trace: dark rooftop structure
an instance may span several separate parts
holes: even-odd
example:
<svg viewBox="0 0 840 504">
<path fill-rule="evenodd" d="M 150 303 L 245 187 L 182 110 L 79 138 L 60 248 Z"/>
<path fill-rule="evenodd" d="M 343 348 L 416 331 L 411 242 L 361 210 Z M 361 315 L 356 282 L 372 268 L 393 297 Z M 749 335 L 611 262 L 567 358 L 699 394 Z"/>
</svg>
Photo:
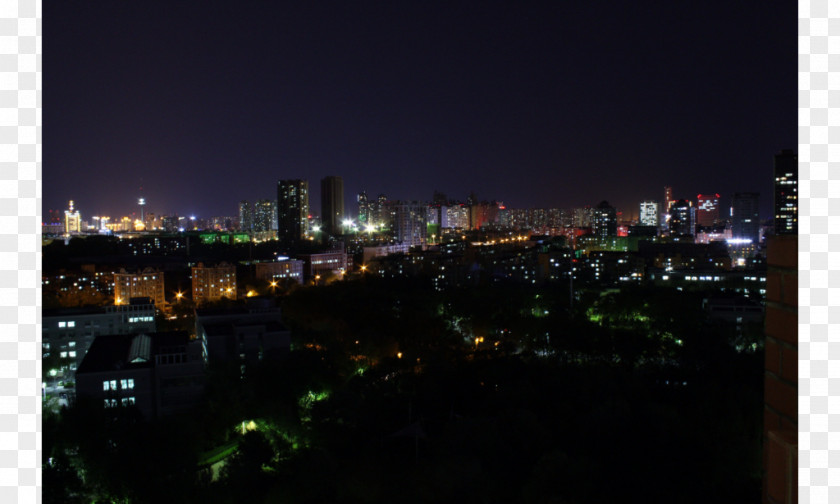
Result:
<svg viewBox="0 0 840 504">
<path fill-rule="evenodd" d="M 102 399 L 106 408 L 124 406 L 136 406 L 146 418 L 170 414 L 195 404 L 203 391 L 203 369 L 200 346 L 184 331 L 99 336 L 94 341 L 76 373 L 78 395 Z"/>
</svg>

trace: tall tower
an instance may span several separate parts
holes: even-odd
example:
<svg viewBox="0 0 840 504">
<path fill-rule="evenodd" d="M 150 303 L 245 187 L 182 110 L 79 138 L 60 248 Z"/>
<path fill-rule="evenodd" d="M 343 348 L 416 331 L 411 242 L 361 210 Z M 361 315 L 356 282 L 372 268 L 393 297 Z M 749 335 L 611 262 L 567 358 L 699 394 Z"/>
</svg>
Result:
<svg viewBox="0 0 840 504">
<path fill-rule="evenodd" d="M 70 199 L 69 204 L 69 210 L 65 210 L 65 234 L 73 234 L 81 232 L 81 220 L 79 211 L 76 209 L 74 209 L 74 201 Z"/>
<path fill-rule="evenodd" d="M 365 191 L 363 191 L 357 195 L 358 211 L 358 219 L 360 223 L 369 224 L 371 223 L 371 212 L 372 208 L 367 195 Z"/>
<path fill-rule="evenodd" d="M 755 243 L 758 243 L 760 226 L 759 217 L 759 193 L 737 193 L 733 196 L 732 207 L 732 238 L 750 239 Z"/>
<path fill-rule="evenodd" d="M 334 235 L 340 234 L 342 222 L 344 215 L 344 198 L 343 179 L 339 176 L 328 176 L 321 180 L 321 191 L 322 225 L 327 233 Z"/>
<path fill-rule="evenodd" d="M 673 198 L 673 191 L 671 186 L 664 186 L 664 198 L 662 202 L 661 208 L 662 214 L 662 224 L 663 228 L 667 228 L 668 224 L 668 220 L 670 217 L 670 210 L 673 203 L 675 202 Z"/>
<path fill-rule="evenodd" d="M 277 225 L 277 217 L 276 200 L 262 199 L 255 202 L 254 209 L 253 230 L 257 238 L 262 239 L 268 239 L 274 236 Z"/>
<path fill-rule="evenodd" d="M 791 150 L 783 150 L 774 156 L 774 226 L 776 235 L 789 234 L 798 234 L 797 214 L 798 204 L 797 187 L 798 175 L 798 156 Z"/>
<path fill-rule="evenodd" d="M 308 230 L 309 208 L 309 186 L 308 181 L 299 179 L 279 180 L 277 187 L 277 213 L 278 239 L 287 244 L 296 242 L 304 239 Z"/>
<path fill-rule="evenodd" d="M 239 229 L 244 232 L 249 233 L 253 230 L 254 220 L 254 210 L 250 202 L 246 200 L 239 201 Z"/>
</svg>

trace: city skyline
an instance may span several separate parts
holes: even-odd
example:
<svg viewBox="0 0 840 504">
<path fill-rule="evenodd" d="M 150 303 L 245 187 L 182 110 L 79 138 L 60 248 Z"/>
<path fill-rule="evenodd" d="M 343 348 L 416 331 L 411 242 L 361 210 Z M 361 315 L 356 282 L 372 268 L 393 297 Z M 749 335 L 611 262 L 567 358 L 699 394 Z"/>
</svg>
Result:
<svg viewBox="0 0 840 504">
<path fill-rule="evenodd" d="M 313 183 L 330 174 L 343 176 L 346 202 L 362 190 L 400 200 L 423 198 L 437 190 L 460 199 L 473 191 L 482 199 L 502 200 L 511 207 L 577 207 L 606 200 L 623 211 L 660 195 L 664 184 L 673 186 L 678 197 L 718 193 L 725 199 L 735 192 L 760 192 L 762 217 L 771 215 L 773 155 L 796 144 L 796 6 L 769 4 L 759 11 L 724 4 L 714 9 L 677 5 L 654 11 L 628 5 L 599 10 L 598 6 L 483 5 L 363 6 L 267 6 L 252 10 L 223 3 L 131 5 L 93 2 L 83 5 L 45 6 L 45 102 L 44 116 L 51 140 L 45 144 L 44 209 L 61 209 L 72 198 L 85 213 L 123 213 L 144 196 L 147 211 L 182 215 L 232 213 L 238 200 L 269 198 L 278 179 L 305 179 Z M 320 209 L 319 193 L 310 204 Z"/>
</svg>

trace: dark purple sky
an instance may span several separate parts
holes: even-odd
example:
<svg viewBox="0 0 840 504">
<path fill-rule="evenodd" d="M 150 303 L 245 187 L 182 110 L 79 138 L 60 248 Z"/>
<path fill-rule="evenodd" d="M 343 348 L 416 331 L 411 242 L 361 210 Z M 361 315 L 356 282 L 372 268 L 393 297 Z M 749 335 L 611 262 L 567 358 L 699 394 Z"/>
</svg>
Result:
<svg viewBox="0 0 840 504">
<path fill-rule="evenodd" d="M 770 217 L 773 153 L 797 146 L 797 5 L 789 1 L 733 2 L 729 1 L 639 2 L 316 2 L 120 1 L 46 2 L 44 6 L 44 142 L 43 209 L 63 209 L 72 198 L 85 218 L 98 214 L 116 216 L 135 211 L 141 183 L 149 212 L 203 216 L 235 214 L 239 199 L 275 198 L 278 178 L 309 179 L 314 213 L 319 213 L 319 179 L 330 174 L 344 177 L 347 211 L 355 211 L 355 194 L 361 190 L 398 199 L 429 200 L 435 188 L 462 200 L 473 190 L 482 199 L 499 199 L 510 207 L 573 207 L 607 200 L 626 212 L 637 213 L 640 199 L 661 199 L 664 185 L 673 185 L 676 197 L 694 197 L 699 193 L 721 193 L 725 207 L 734 191 L 760 191 L 763 217 Z"/>
</svg>

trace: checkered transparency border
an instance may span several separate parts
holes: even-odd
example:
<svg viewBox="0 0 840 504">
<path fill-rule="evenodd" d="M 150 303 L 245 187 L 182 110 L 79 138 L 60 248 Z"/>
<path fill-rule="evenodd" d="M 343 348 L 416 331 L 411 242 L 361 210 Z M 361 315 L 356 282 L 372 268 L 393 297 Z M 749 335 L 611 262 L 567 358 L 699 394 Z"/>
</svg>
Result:
<svg viewBox="0 0 840 504">
<path fill-rule="evenodd" d="M 840 229 L 840 115 L 840 2 L 833 0 L 799 1 L 799 159 L 800 163 L 799 194 L 799 288 L 799 358 L 799 496 L 802 503 L 840 502 L 840 370 L 840 335 L 834 332 L 840 322 L 840 236 L 828 235 Z"/>
<path fill-rule="evenodd" d="M 39 356 L 40 314 L 38 304 L 40 296 L 40 241 L 37 233 L 40 210 L 41 141 L 41 38 L 41 0 L 1 0 L 0 5 L 0 502 L 40 502 L 40 430 L 41 404 L 38 399 L 40 368 Z"/>
</svg>

